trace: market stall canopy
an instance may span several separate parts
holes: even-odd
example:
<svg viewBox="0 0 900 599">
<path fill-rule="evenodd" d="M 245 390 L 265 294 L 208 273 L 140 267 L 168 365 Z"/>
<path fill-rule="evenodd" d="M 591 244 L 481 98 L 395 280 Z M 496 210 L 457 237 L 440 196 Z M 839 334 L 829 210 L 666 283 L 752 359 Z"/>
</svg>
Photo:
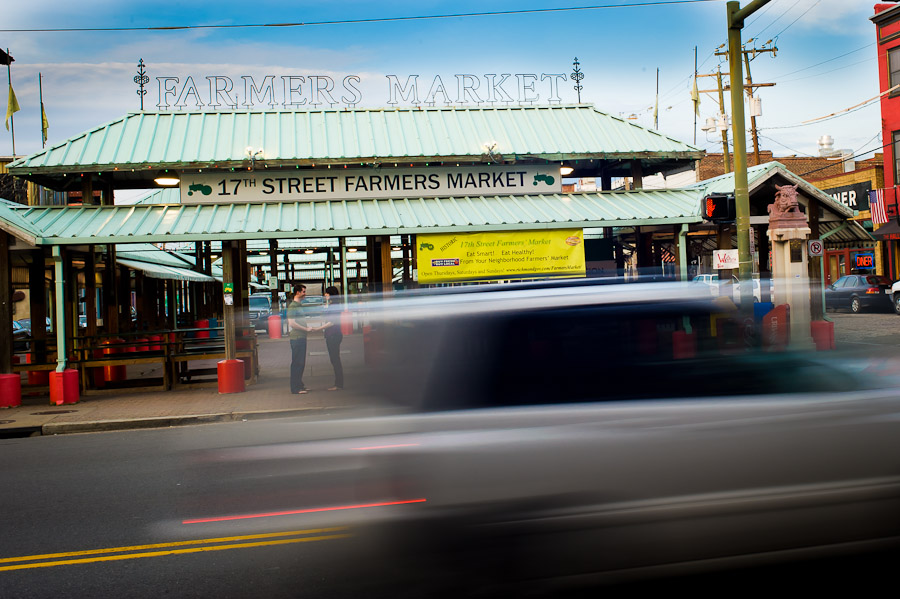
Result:
<svg viewBox="0 0 900 599">
<path fill-rule="evenodd" d="M 353 165 L 358 167 L 488 163 L 497 164 L 566 162 L 576 169 L 572 176 L 599 176 L 601 167 L 611 176 L 631 176 L 631 161 L 640 161 L 645 174 L 689 169 L 703 154 L 703 150 L 586 105 L 471 108 L 456 107 L 289 111 L 145 112 L 131 113 L 9 164 L 9 172 L 55 190 L 81 190 L 83 173 L 97 183 L 117 189 L 153 187 L 152 181 L 159 169 L 175 169 L 181 171 L 323 167 L 330 165 Z"/>
<path fill-rule="evenodd" d="M 118 258 L 117 257 L 116 262 L 133 270 L 141 270 L 147 276 L 152 278 L 178 280 L 196 282 L 216 282 L 216 278 L 194 271 L 183 268 L 148 262 Z"/>
<path fill-rule="evenodd" d="M 304 202 L 284 202 L 273 204 L 237 204 L 35 207 L 0 205 L 0 227 L 30 245 L 62 245 L 128 243 L 160 243 L 182 241 L 210 241 L 432 233 L 546 229 L 550 228 L 621 227 L 648 225 L 670 225 L 701 222 L 698 190 L 637 190 L 639 191 L 533 195 Z"/>
</svg>

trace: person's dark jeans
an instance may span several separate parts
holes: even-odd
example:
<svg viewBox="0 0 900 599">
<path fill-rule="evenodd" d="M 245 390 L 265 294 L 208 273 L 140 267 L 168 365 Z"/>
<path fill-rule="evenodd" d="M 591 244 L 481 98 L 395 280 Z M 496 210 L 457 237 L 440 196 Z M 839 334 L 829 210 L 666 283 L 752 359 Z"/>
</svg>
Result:
<svg viewBox="0 0 900 599">
<path fill-rule="evenodd" d="M 303 374 L 305 367 L 307 352 L 307 338 L 292 338 L 290 341 L 292 356 L 290 371 L 290 379 L 291 393 L 295 394 L 306 388 L 303 382 Z"/>
<path fill-rule="evenodd" d="M 344 387 L 343 370 L 340 355 L 340 347 L 342 340 L 342 336 L 336 336 L 327 336 L 325 339 L 330 360 L 334 370 L 335 378 L 334 386 L 340 388 Z"/>
</svg>

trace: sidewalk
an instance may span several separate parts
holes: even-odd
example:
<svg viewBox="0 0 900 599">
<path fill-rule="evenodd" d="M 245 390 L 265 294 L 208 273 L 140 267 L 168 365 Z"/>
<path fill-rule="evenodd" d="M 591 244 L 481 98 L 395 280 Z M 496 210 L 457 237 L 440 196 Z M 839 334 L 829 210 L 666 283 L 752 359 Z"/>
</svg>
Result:
<svg viewBox="0 0 900 599">
<path fill-rule="evenodd" d="M 325 390 L 333 385 L 333 373 L 323 338 L 320 334 L 310 338 L 304 380 L 311 393 L 304 395 L 291 395 L 289 388 L 289 370 L 291 355 L 288 338 L 270 339 L 262 334 L 259 339 L 260 371 L 257 384 L 247 385 L 245 393 L 219 394 L 216 387 L 187 389 L 165 392 L 138 392 L 125 390 L 112 394 L 81 396 L 80 403 L 60 406 L 50 405 L 48 393 L 29 397 L 23 387 L 22 406 L 0 410 L 0 438 L 159 427 L 287 416 L 366 406 L 364 389 L 354 388 L 354 373 L 363 367 L 362 334 L 345 336 L 341 349 L 346 381 L 345 390 L 333 392 Z M 147 365 L 128 366 L 128 379 L 161 376 Z M 192 367 L 215 367 L 215 361 L 193 363 Z"/>
</svg>

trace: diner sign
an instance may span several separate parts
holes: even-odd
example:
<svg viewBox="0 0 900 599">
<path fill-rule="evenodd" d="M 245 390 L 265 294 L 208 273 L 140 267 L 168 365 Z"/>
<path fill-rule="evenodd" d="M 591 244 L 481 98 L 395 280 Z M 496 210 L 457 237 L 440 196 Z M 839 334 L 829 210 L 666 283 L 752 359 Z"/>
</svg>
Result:
<svg viewBox="0 0 900 599">
<path fill-rule="evenodd" d="M 555 165 L 480 165 L 442 168 L 378 168 L 295 170 L 276 171 L 272 170 L 182 174 L 180 195 L 182 204 L 285 202 L 289 201 L 406 198 L 558 193 L 562 190 L 559 167 Z"/>
<path fill-rule="evenodd" d="M 552 276 L 585 276 L 585 259 L 582 229 L 557 229 L 553 230 L 476 233 L 421 234 L 416 236 L 418 277 L 419 283 L 438 283 L 442 282 L 537 278 Z"/>
</svg>

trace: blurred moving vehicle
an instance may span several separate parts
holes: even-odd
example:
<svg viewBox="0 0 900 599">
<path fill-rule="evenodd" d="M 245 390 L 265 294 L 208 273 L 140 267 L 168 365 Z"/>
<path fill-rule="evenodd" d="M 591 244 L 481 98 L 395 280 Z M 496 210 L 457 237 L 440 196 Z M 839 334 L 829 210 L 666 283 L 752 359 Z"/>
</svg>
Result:
<svg viewBox="0 0 900 599">
<path fill-rule="evenodd" d="M 271 296 L 267 294 L 252 294 L 249 298 L 249 312 L 250 324 L 256 331 L 263 330 L 267 330 L 268 324 L 268 317 L 272 315 L 271 302 Z"/>
<path fill-rule="evenodd" d="M 552 592 L 560 586 L 737 567 L 880 547 L 900 540 L 900 401 L 895 388 L 842 368 L 843 361 L 825 355 L 772 352 L 736 325 L 742 320 L 695 285 L 639 284 L 624 285 L 481 286 L 470 291 L 399 296 L 369 307 L 371 378 L 355 382 L 395 408 L 379 417 L 301 423 L 296 444 L 221 450 L 214 454 L 224 474 L 252 479 L 259 503 L 241 506 L 247 512 L 279 513 L 285 527 L 352 525 L 356 546 L 370 548 L 372 553 L 351 563 L 369 569 L 363 578 L 398 590 L 398 596 L 459 596 L 494 588 Z M 221 488 L 215 499 L 230 523 L 236 502 Z M 285 500 L 285 488 L 296 490 L 293 504 Z"/>
<path fill-rule="evenodd" d="M 724 296 L 732 298 L 734 302 L 739 302 L 740 298 L 740 280 L 735 275 L 730 280 L 724 279 L 719 279 L 717 274 L 703 274 L 697 275 L 692 279 L 692 283 L 707 285 L 711 294 L 717 296 Z M 752 286 L 753 302 L 759 302 L 763 301 L 762 292 L 764 285 L 768 285 L 768 301 L 772 301 L 774 284 L 771 279 L 764 279 L 754 278 L 752 280 Z"/>
<path fill-rule="evenodd" d="M 892 289 L 892 281 L 887 277 L 875 275 L 846 275 L 841 277 L 831 285 L 825 287 L 825 303 L 827 309 L 848 309 L 853 313 L 858 313 L 864 310 L 871 309 L 890 310 L 894 305 L 894 297 Z"/>
</svg>

